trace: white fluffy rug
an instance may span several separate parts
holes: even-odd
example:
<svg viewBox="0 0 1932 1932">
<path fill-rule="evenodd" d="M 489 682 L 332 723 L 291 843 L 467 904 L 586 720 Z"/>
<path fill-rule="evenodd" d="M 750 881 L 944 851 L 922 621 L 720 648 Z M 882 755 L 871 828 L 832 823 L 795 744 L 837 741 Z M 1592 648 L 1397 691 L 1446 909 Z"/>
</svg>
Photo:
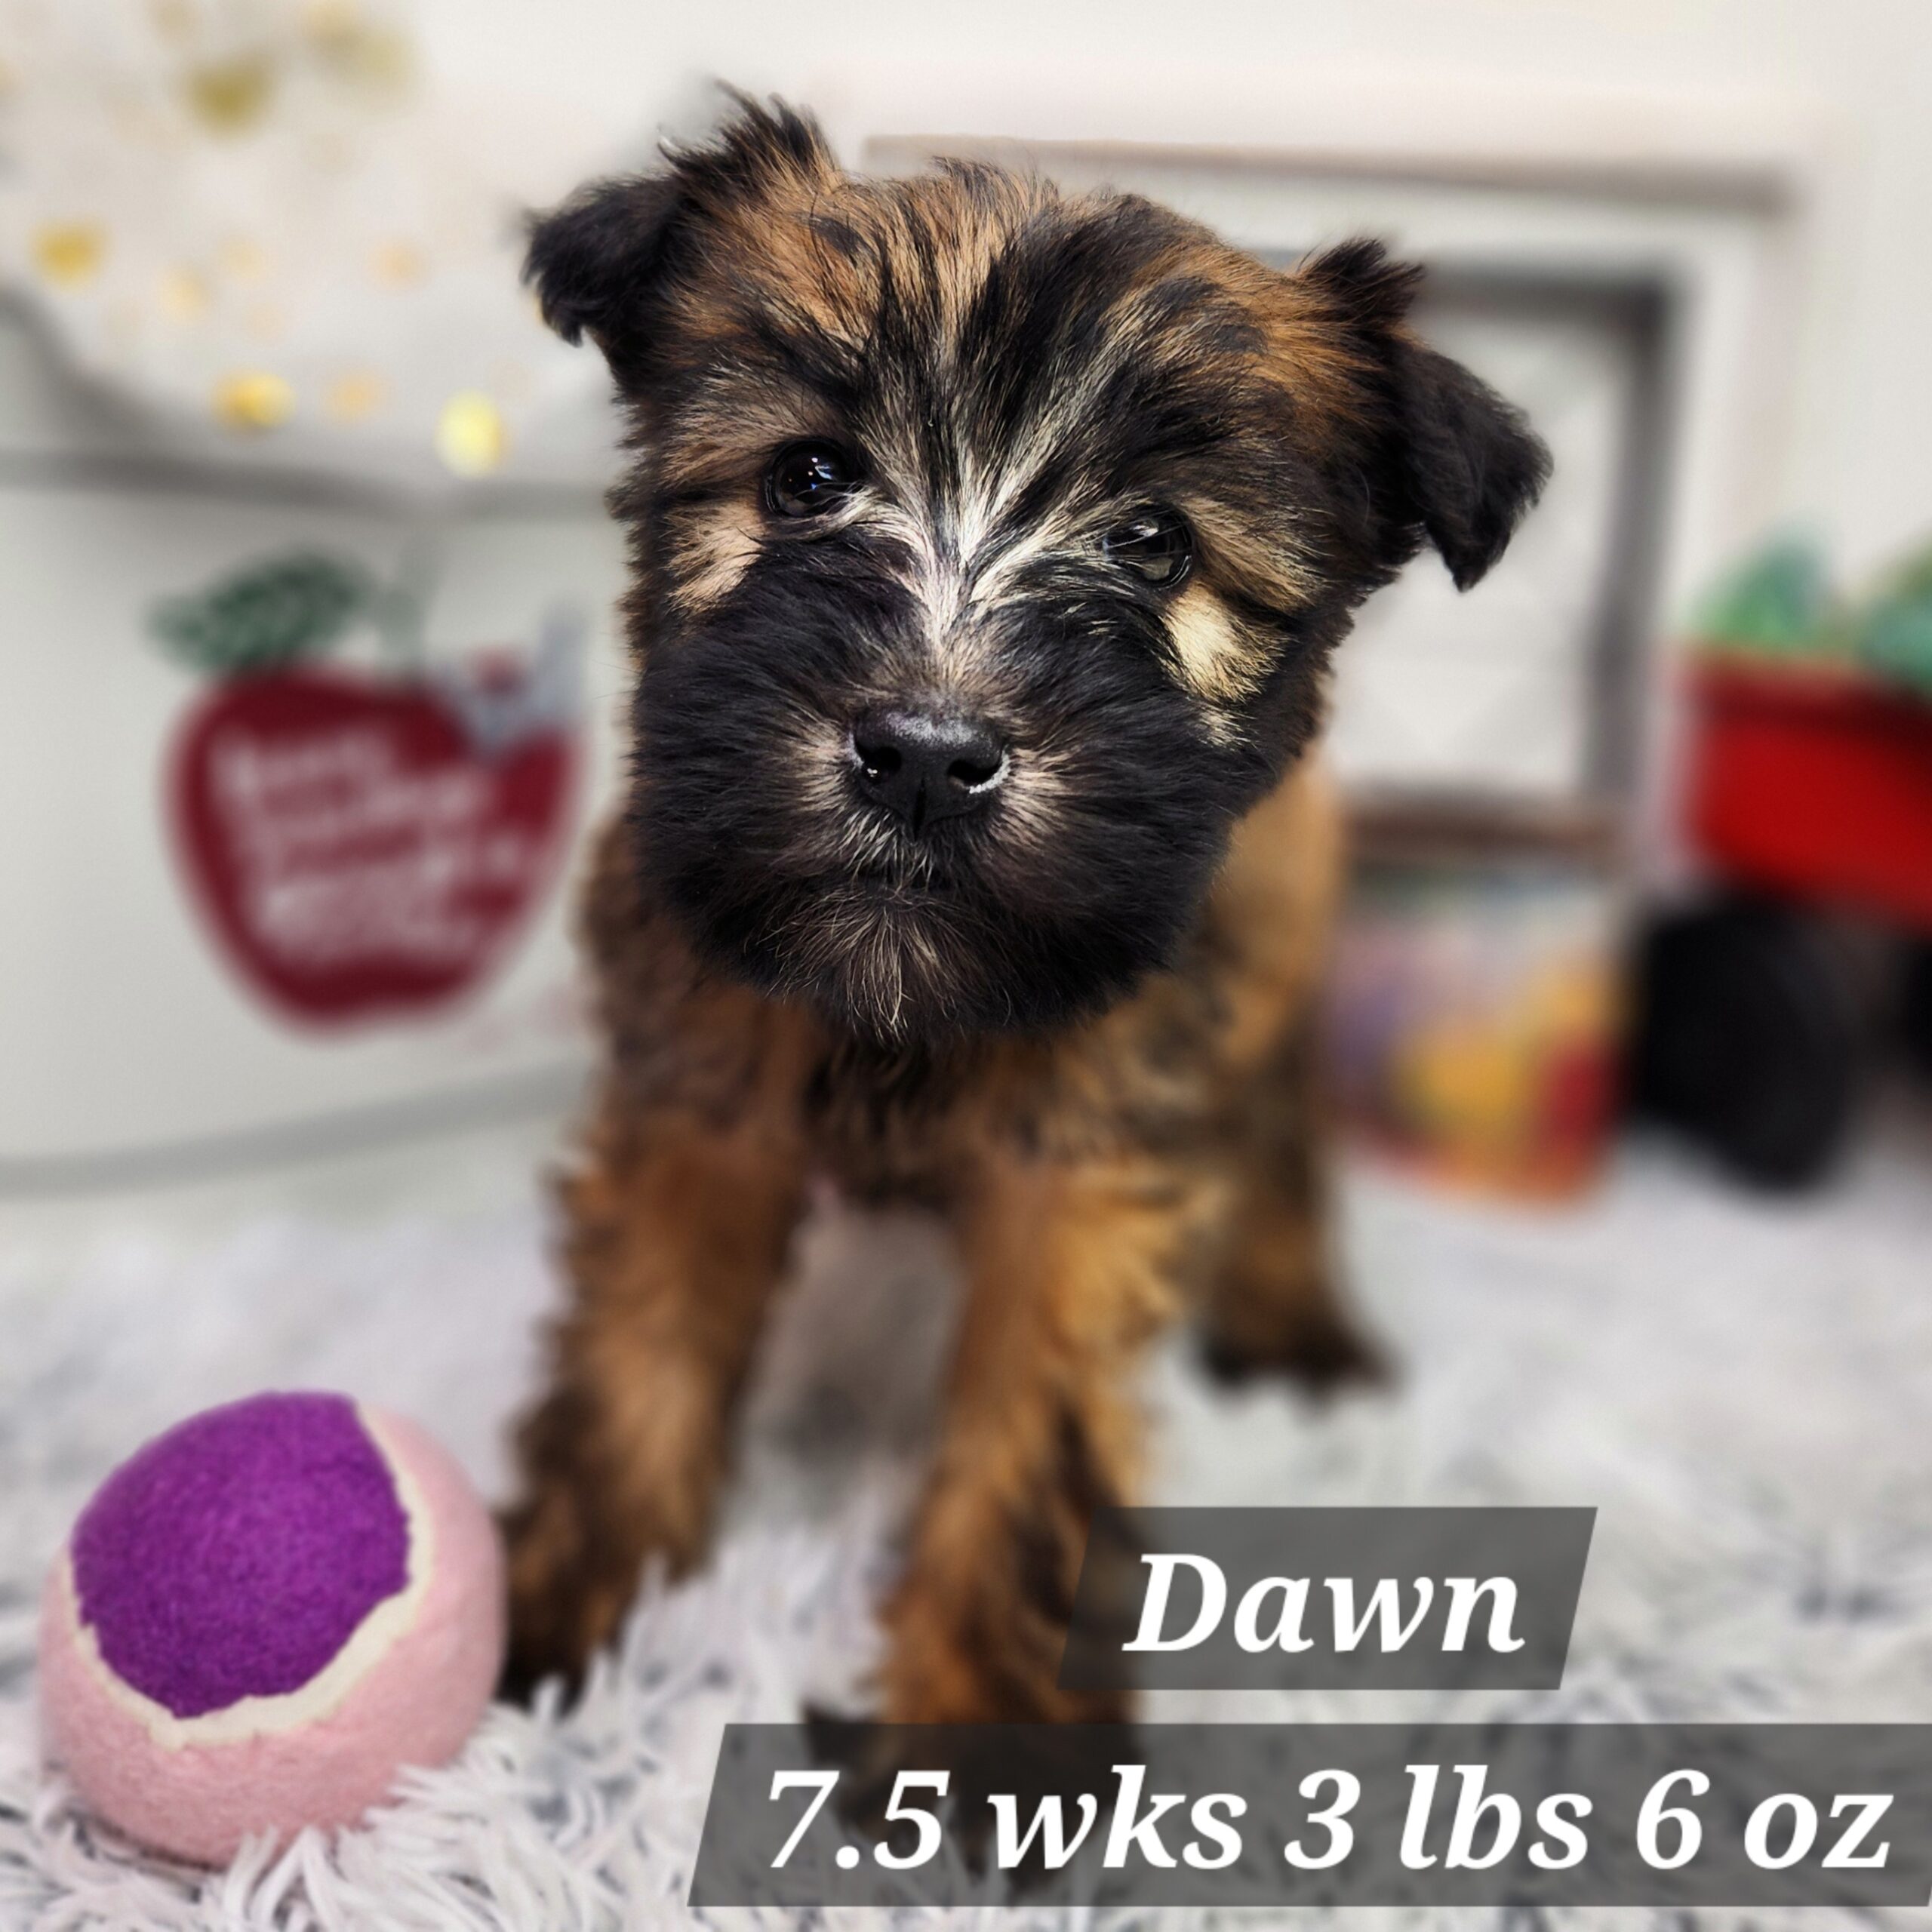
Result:
<svg viewBox="0 0 1932 1932">
<path fill-rule="evenodd" d="M 946 1326 L 943 1256 L 917 1225 L 817 1224 L 752 1403 L 744 1468 L 713 1569 L 687 1587 L 650 1596 L 580 1710 L 494 1711 L 460 1762 L 408 1787 L 364 1829 L 208 1877 L 143 1860 L 91 1824 L 37 1768 L 31 1714 L 33 1603 L 45 1564 L 94 1483 L 137 1441 L 188 1411 L 267 1386 L 334 1386 L 414 1414 L 441 1433 L 488 1487 L 501 1483 L 501 1426 L 531 1369 L 531 1327 L 547 1297 L 540 1223 L 527 1174 L 502 1155 L 502 1207 L 358 1224 L 333 1214 L 250 1220 L 216 1238 L 0 1244 L 0 1927 L 618 1927 L 684 1923 L 681 1902 L 721 1724 L 794 1715 L 801 1700 L 860 1701 L 874 1640 L 868 1616 L 908 1489 Z M 1926 1152 L 1894 1143 L 1869 1153 L 1838 1192 L 1795 1208 L 1745 1202 L 1643 1149 L 1626 1157 L 1603 1195 L 1578 1213 L 1520 1213 L 1442 1200 L 1364 1173 L 1346 1190 L 1347 1252 L 1361 1297 L 1402 1364 L 1395 1390 L 1313 1405 L 1270 1385 L 1220 1396 L 1177 1344 L 1152 1365 L 1159 1500 L 1180 1502 L 1577 1501 L 1600 1508 L 1567 1682 L 1560 1694 L 1437 1700 L 1443 1715 L 1932 1718 L 1932 1516 L 1924 1413 L 1932 1395 L 1932 1203 Z M 1402 1715 L 1422 1698 L 1232 1698 L 1174 1694 L 1150 1715 Z M 986 1922 L 1022 1932 L 1069 1916 L 1020 1911 Z"/>
</svg>

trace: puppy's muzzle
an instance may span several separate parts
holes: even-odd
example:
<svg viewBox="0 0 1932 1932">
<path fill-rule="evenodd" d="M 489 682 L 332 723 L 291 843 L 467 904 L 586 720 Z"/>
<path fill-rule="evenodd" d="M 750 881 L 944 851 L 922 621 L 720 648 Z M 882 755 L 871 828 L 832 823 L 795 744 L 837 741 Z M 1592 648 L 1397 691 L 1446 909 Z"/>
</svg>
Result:
<svg viewBox="0 0 1932 1932">
<path fill-rule="evenodd" d="M 940 820 L 961 817 L 983 811 L 1004 781 L 1008 768 L 1008 747 L 986 719 L 934 706 L 910 704 L 869 712 L 854 721 L 851 734 L 851 753 L 860 794 L 891 814 L 914 835 Z"/>
</svg>

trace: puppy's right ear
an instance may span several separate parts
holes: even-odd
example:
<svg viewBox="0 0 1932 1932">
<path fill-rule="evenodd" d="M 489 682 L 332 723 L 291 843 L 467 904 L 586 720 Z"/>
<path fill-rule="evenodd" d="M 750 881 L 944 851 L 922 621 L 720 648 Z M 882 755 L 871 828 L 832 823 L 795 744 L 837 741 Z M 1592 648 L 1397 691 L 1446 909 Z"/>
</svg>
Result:
<svg viewBox="0 0 1932 1932">
<path fill-rule="evenodd" d="M 667 150 L 663 172 L 597 181 L 533 224 L 523 275 L 536 291 L 544 320 L 571 343 L 588 334 L 603 352 L 621 388 L 635 395 L 648 383 L 669 300 L 697 266 L 722 217 L 789 195 L 805 196 L 838 175 L 837 166 L 817 124 L 778 102 L 765 104 L 734 94 L 736 111 L 709 146 Z"/>
<path fill-rule="evenodd" d="M 1332 303 L 1358 353 L 1375 375 L 1379 433 L 1364 469 L 1367 496 L 1385 519 L 1384 561 L 1393 567 L 1406 562 L 1423 540 L 1438 549 L 1459 590 L 1477 583 L 1503 554 L 1518 521 L 1537 500 L 1550 474 L 1550 454 L 1521 412 L 1466 368 L 1427 346 L 1406 327 L 1405 317 L 1422 281 L 1422 270 L 1391 260 L 1379 242 L 1360 239 L 1335 246 L 1302 266 L 1302 278 Z"/>
</svg>

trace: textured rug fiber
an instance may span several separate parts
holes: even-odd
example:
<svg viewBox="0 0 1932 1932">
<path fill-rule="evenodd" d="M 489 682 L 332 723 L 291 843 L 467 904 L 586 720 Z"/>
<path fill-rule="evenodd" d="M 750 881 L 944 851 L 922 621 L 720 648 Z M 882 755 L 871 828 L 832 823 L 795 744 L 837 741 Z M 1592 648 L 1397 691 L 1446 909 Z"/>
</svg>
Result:
<svg viewBox="0 0 1932 1932">
<path fill-rule="evenodd" d="M 408 1784 L 365 1828 L 205 1875 L 141 1858 L 89 1820 L 37 1764 L 32 1715 L 33 1604 L 45 1565 L 94 1483 L 142 1438 L 192 1409 L 269 1386 L 335 1386 L 411 1413 L 440 1433 L 488 1488 L 500 1486 L 502 1426 L 532 1369 L 531 1330 L 548 1294 L 540 1222 L 527 1174 L 506 1162 L 499 1207 L 371 1222 L 331 1215 L 248 1220 L 195 1240 L 122 1234 L 59 1248 L 8 1238 L 0 1251 L 0 1927 L 623 1927 L 686 1923 L 681 1903 L 721 1724 L 795 1715 L 801 1698 L 860 1706 L 875 1641 L 869 1615 L 912 1484 L 949 1315 L 943 1251 L 915 1223 L 814 1224 L 750 1403 L 744 1462 L 713 1567 L 686 1586 L 650 1592 L 579 1709 L 496 1709 L 458 1763 Z M 1923 1149 L 1872 1152 L 1838 1192 L 1795 1208 L 1746 1203 L 1640 1150 L 1583 1210 L 1535 1214 L 1454 1203 L 1367 1174 L 1351 1178 L 1345 1213 L 1349 1266 L 1401 1370 L 1393 1389 L 1316 1405 L 1269 1384 L 1220 1395 L 1177 1343 L 1150 1366 L 1158 1500 L 1180 1502 L 1591 1502 L 1600 1512 L 1566 1683 L 1553 1694 L 1157 1699 L 1152 1717 L 1451 1715 L 1932 1719 L 1932 1518 L 1924 1414 L 1932 1391 L 1932 1198 Z M 986 1922 L 1026 1932 L 1070 1916 L 1021 1910 Z"/>
</svg>

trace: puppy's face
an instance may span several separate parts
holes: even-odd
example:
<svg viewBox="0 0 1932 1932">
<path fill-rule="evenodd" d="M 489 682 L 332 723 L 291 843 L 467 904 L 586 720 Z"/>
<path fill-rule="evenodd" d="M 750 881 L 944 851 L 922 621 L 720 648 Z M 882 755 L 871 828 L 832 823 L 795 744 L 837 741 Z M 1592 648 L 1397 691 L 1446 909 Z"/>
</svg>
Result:
<svg viewBox="0 0 1932 1932">
<path fill-rule="evenodd" d="M 1170 956 L 1195 914 L 1237 817 L 1272 784 L 1316 727 L 1324 661 L 1358 601 L 1429 540 L 1464 585 L 1487 569 L 1543 478 L 1544 452 L 1508 405 L 1401 328 L 1414 277 L 1359 243 L 1283 275 L 1144 201 L 1112 195 L 1063 198 L 1041 183 L 977 168 L 884 182 L 843 175 L 807 122 L 747 106 L 712 147 L 675 156 L 663 174 L 598 185 L 536 228 L 529 269 L 552 325 L 599 343 L 633 412 L 639 466 L 616 500 L 635 529 L 636 817 L 647 881 L 713 962 L 885 1041 L 1053 1023 L 1104 1004 Z"/>
</svg>

